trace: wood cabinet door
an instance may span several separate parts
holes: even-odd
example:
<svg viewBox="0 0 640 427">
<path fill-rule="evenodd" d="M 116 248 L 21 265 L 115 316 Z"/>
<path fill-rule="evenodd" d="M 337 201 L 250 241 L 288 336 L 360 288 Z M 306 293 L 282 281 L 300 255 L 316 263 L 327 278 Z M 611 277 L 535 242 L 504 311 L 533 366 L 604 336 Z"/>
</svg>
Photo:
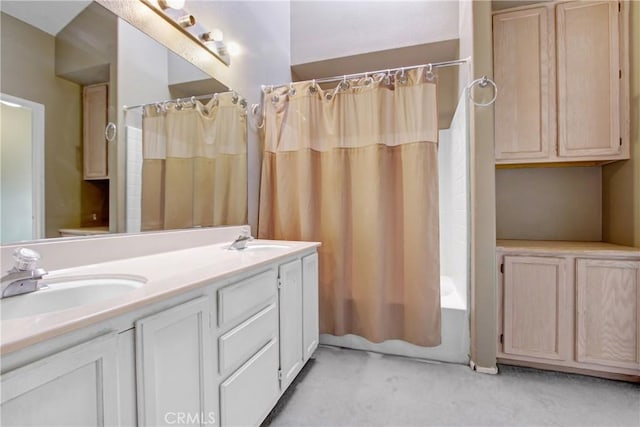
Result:
<svg viewBox="0 0 640 427">
<path fill-rule="evenodd" d="M 592 160 L 621 155 L 620 110 L 620 83 L 619 16 L 618 1 L 576 1 L 557 5 L 556 9 L 557 29 L 558 119 L 558 142 L 559 156 L 565 158 L 585 157 Z"/>
<path fill-rule="evenodd" d="M 279 314 L 280 336 L 280 355 L 281 387 L 282 391 L 289 385 L 303 364 L 303 337 L 302 326 L 303 322 L 302 309 L 302 277 L 301 264 L 298 259 L 281 265 L 279 269 Z"/>
<path fill-rule="evenodd" d="M 136 357 L 138 417 L 138 426 L 149 426 L 174 425 L 187 419 L 187 424 L 204 426 L 219 422 L 217 414 L 217 400 L 213 369 L 217 362 L 211 347 L 210 316 L 209 298 L 204 296 L 180 305 L 136 321 Z"/>
<path fill-rule="evenodd" d="M 640 344 L 638 334 L 640 330 L 639 308 L 640 304 L 640 261 L 627 261 L 588 259 L 578 259 L 576 269 L 577 292 L 576 297 L 577 319 L 577 341 L 576 345 L 577 361 L 624 368 L 640 369 Z"/>
<path fill-rule="evenodd" d="M 116 334 L 109 334 L 60 352 L 2 375 L 0 382 L 2 391 L 0 414 L 1 425 L 10 426 L 45 426 L 58 425 L 97 426 L 118 425 L 117 359 L 116 352 L 117 345 Z"/>
<path fill-rule="evenodd" d="M 548 161 L 548 157 L 555 154 L 555 100 L 554 28 L 549 9 L 541 7 L 518 11 L 496 14 L 493 18 L 494 79 L 501 92 L 495 101 L 495 153 L 496 163 L 514 163 L 514 160 L 529 160 Z"/>
<path fill-rule="evenodd" d="M 302 290 L 303 296 L 303 343 L 304 361 L 308 360 L 318 346 L 319 340 L 319 314 L 318 279 L 318 254 L 314 253 L 302 258 L 303 284 Z"/>
<path fill-rule="evenodd" d="M 503 352 L 509 354 L 557 360 L 565 360 L 568 356 L 570 297 L 570 287 L 566 280 L 566 261 L 561 258 L 521 256 L 504 256 L 504 297 Z"/>
<path fill-rule="evenodd" d="M 84 180 L 99 179 L 108 179 L 108 148 L 105 136 L 105 131 L 107 123 L 108 89 L 108 84 L 96 84 L 98 85 L 85 86 L 83 90 L 83 150 Z"/>
</svg>

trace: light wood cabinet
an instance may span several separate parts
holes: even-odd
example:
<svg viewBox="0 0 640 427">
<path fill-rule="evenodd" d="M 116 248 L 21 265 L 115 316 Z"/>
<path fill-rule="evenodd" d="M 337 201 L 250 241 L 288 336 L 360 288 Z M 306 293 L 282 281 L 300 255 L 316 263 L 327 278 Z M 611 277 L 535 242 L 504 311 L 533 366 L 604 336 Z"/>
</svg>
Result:
<svg viewBox="0 0 640 427">
<path fill-rule="evenodd" d="M 547 369 L 559 370 L 640 381 L 640 249 L 596 242 L 511 241 L 499 240 L 497 246 L 499 312 L 498 317 L 498 362 Z"/>
<path fill-rule="evenodd" d="M 628 10 L 618 2 L 606 1 L 570 1 L 498 12 L 493 15 L 494 61 L 494 78 L 500 91 L 495 108 L 495 156 L 497 165 L 577 162 L 600 163 L 629 158 L 629 144 L 627 130 L 628 102 L 623 94 L 628 87 L 628 75 L 624 58 L 628 55 L 626 36 Z"/>
<path fill-rule="evenodd" d="M 109 334 L 54 354 L 2 375 L 1 379 L 2 403 L 0 420 L 2 425 L 9 426 L 15 425 L 26 426 L 60 425 L 97 426 L 118 425 L 118 400 L 117 377 L 116 334 Z"/>
<path fill-rule="evenodd" d="M 208 297 L 204 296 L 136 321 L 136 355 L 138 424 L 142 426 L 149 425 L 159 426 L 175 424 L 178 416 L 191 417 L 189 425 L 205 425 L 218 418 L 213 371 L 215 364 L 215 353 L 211 350 L 210 310 Z"/>
<path fill-rule="evenodd" d="M 85 180 L 104 179 L 108 179 L 108 147 L 105 135 L 107 123 L 108 91 L 108 85 L 107 83 L 92 85 L 83 87 L 83 167 Z"/>
<path fill-rule="evenodd" d="M 554 150 L 556 124 L 555 109 L 549 107 L 554 104 L 555 92 L 555 79 L 554 30 L 553 19 L 548 8 L 538 7 L 530 9 L 504 13 L 493 16 L 494 58 L 495 65 L 494 77 L 500 91 L 495 103 L 496 124 L 495 129 L 495 156 L 497 161 L 508 160 L 515 161 L 534 160 L 546 160 Z"/>
<path fill-rule="evenodd" d="M 626 368 L 640 369 L 640 342 L 638 334 L 640 330 L 640 261 L 616 261 L 600 259 L 577 259 L 576 293 L 577 329 L 576 361 Z"/>
<path fill-rule="evenodd" d="M 504 321 L 503 340 L 505 353 L 516 355 L 526 355 L 548 359 L 563 360 L 568 357 L 568 318 L 571 309 L 568 303 L 570 290 L 565 277 L 566 261 L 560 258 L 521 256 L 504 256 Z"/>
</svg>

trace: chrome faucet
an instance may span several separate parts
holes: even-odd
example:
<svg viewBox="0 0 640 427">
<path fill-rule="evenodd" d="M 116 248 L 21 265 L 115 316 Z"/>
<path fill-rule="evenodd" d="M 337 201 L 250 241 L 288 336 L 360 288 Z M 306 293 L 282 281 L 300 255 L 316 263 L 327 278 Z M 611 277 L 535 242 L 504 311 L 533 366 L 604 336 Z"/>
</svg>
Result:
<svg viewBox="0 0 640 427">
<path fill-rule="evenodd" d="M 38 282 L 43 276 L 47 274 L 47 271 L 36 266 L 37 261 L 40 259 L 40 255 L 35 251 L 25 248 L 17 248 L 13 254 L 15 264 L 1 279 L 0 298 L 4 298 L 36 291 L 39 289 Z"/>
<path fill-rule="evenodd" d="M 248 242 L 253 240 L 254 239 L 248 232 L 244 232 L 241 234 L 231 243 L 228 249 L 231 250 L 241 250 L 246 249 L 247 244 Z"/>
</svg>

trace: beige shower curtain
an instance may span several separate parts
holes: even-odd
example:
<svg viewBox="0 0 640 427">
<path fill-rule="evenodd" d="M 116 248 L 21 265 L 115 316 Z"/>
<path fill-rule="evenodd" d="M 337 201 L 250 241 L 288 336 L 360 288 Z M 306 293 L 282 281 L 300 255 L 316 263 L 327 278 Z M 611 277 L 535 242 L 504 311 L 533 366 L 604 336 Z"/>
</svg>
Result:
<svg viewBox="0 0 640 427">
<path fill-rule="evenodd" d="M 159 230 L 247 223 L 247 146 L 246 115 L 244 110 L 238 103 L 237 95 L 230 93 L 222 93 L 211 99 L 207 104 L 186 102 L 182 107 L 172 103 L 163 109 L 152 106 L 145 107 L 143 119 L 142 215 L 142 230 Z"/>
<path fill-rule="evenodd" d="M 322 90 L 311 82 L 298 83 L 274 90 L 266 96 L 265 148 L 263 162 L 259 214 L 259 238 L 320 241 L 320 332 L 335 335 L 356 334 L 376 343 L 397 338 L 423 347 L 440 345 L 440 304 L 437 145 L 438 138 L 436 84 L 426 81 L 424 68 L 406 72 L 407 83 L 396 82 L 395 87 L 385 84 L 382 76 L 350 82 L 350 88 Z"/>
</svg>

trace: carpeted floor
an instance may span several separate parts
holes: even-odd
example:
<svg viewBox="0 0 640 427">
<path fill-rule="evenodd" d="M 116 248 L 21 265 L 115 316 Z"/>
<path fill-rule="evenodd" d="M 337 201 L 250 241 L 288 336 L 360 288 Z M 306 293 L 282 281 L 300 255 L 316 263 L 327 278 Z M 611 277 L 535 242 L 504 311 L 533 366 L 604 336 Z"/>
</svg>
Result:
<svg viewBox="0 0 640 427">
<path fill-rule="evenodd" d="M 287 393 L 263 425 L 275 426 L 463 426 L 640 426 L 640 385 L 575 375 L 501 366 L 500 375 L 485 375 L 472 372 L 467 366 L 424 362 L 403 358 L 329 347 L 320 347 L 314 355 L 315 361 Z"/>
</svg>

